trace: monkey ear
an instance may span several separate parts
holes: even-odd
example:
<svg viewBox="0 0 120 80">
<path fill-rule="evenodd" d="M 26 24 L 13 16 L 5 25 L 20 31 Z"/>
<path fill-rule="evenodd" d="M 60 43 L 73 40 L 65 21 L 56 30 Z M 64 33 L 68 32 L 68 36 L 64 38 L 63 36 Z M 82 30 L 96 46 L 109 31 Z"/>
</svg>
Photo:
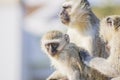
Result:
<svg viewBox="0 0 120 80">
<path fill-rule="evenodd" d="M 90 7 L 91 9 L 90 4 L 88 0 L 80 0 L 80 5 L 82 5 L 82 8 L 86 9 L 90 9 Z"/>
<path fill-rule="evenodd" d="M 108 25 L 111 27 L 114 25 L 114 22 L 112 18 L 108 17 L 106 20 Z"/>
<path fill-rule="evenodd" d="M 70 40 L 70 39 L 68 34 L 64 34 L 64 38 L 69 44 Z"/>
</svg>

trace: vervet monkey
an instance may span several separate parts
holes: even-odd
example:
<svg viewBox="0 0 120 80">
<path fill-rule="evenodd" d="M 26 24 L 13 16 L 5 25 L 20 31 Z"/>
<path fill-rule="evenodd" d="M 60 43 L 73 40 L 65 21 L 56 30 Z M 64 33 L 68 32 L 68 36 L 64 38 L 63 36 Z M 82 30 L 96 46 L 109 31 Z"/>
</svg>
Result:
<svg viewBox="0 0 120 80">
<path fill-rule="evenodd" d="M 104 45 L 102 42 L 99 37 L 99 20 L 92 11 L 89 3 L 87 0 L 66 0 L 63 4 L 63 10 L 62 10 L 60 15 L 61 21 L 64 25 L 65 24 L 68 28 L 67 34 L 70 36 L 71 42 L 75 43 L 76 45 L 85 49 L 88 50 L 89 54 L 92 56 L 98 56 L 107 57 L 107 53 L 106 55 Z"/>
<path fill-rule="evenodd" d="M 42 48 L 46 53 L 50 59 L 51 61 L 52 66 L 54 66 L 56 70 L 47 80 L 108 80 L 109 78 L 103 75 L 102 75 L 96 71 L 86 66 L 82 61 L 82 55 L 84 58 L 85 53 L 89 53 L 87 51 L 81 48 L 79 48 L 74 44 L 69 42 L 70 40 L 68 35 L 66 34 L 61 33 L 63 32 L 57 31 L 51 31 L 47 33 L 43 36 L 43 37 L 41 41 L 42 43 L 41 48 L 42 46 Z"/>
<path fill-rule="evenodd" d="M 89 60 L 86 60 L 85 63 L 89 66 L 95 69 L 105 75 L 110 77 L 114 77 L 113 78 L 112 80 L 120 80 L 120 16 L 118 15 L 111 15 L 113 16 L 109 16 L 105 18 L 101 21 L 100 31 L 100 35 L 101 37 L 107 45 L 109 45 L 110 50 L 109 57 L 106 59 L 98 57 L 95 57 Z"/>
<path fill-rule="evenodd" d="M 69 36 L 66 34 L 64 34 L 58 31 L 51 31 L 47 33 L 43 36 L 42 41 L 42 47 L 45 52 L 46 52 L 52 63 L 52 64 L 56 69 L 56 71 L 46 80 L 51 80 L 58 79 L 58 80 L 62 77 L 66 77 L 65 76 L 69 79 L 67 80 L 79 80 L 80 78 L 80 68 L 79 70 L 80 65 L 77 63 L 80 63 L 79 60 L 80 62 L 79 57 L 79 49 L 75 44 L 69 43 Z"/>
</svg>

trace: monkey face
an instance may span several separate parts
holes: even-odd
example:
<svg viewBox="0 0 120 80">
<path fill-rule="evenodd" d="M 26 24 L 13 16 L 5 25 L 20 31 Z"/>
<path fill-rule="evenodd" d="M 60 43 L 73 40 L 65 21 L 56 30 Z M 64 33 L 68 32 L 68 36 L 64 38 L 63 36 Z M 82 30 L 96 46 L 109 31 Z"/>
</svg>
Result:
<svg viewBox="0 0 120 80">
<path fill-rule="evenodd" d="M 69 27 L 73 27 L 76 28 L 80 26 L 84 27 L 84 25 L 86 25 L 88 21 L 89 16 L 88 18 L 87 14 L 88 16 L 88 11 L 90 10 L 90 6 L 88 1 L 86 0 L 66 0 L 63 4 L 61 13 L 60 14 L 61 22 L 66 25 L 69 25 Z"/>
<path fill-rule="evenodd" d="M 110 16 L 106 18 L 106 22 L 108 26 L 113 27 L 114 30 L 118 30 L 120 26 L 120 16 Z"/>
<path fill-rule="evenodd" d="M 120 17 L 116 16 L 109 16 L 105 18 L 101 21 L 100 31 L 100 35 L 102 39 L 106 42 L 110 41 L 112 38 L 116 33 L 117 32 L 118 32 L 120 25 Z"/>
<path fill-rule="evenodd" d="M 48 57 L 52 56 L 53 58 L 55 55 L 59 55 L 63 50 L 67 44 L 69 44 L 70 41 L 69 36 L 70 35 L 64 34 L 63 33 L 59 31 L 54 30 L 49 32 L 48 32 L 42 37 L 41 42 L 41 47 L 46 54 L 50 56 Z"/>
<path fill-rule="evenodd" d="M 63 3 L 62 8 L 62 10 L 60 14 L 61 22 L 66 25 L 68 25 L 71 21 L 72 18 L 70 17 L 74 15 L 72 14 L 76 14 L 77 9 L 76 9 L 79 5 L 82 0 L 67 0 Z"/>
<path fill-rule="evenodd" d="M 48 53 L 52 56 L 56 55 L 58 52 L 57 48 L 59 47 L 59 43 L 47 43 L 49 44 L 45 44 L 45 47 Z"/>
<path fill-rule="evenodd" d="M 62 36 L 64 37 L 62 37 L 56 41 L 54 39 L 50 41 L 52 42 L 50 42 L 45 44 L 45 48 L 48 54 L 50 54 L 52 56 L 59 55 L 57 54 L 61 53 L 61 50 L 62 52 L 64 48 L 68 43 L 69 45 L 70 40 L 68 35 L 66 34 L 64 35 Z"/>
<path fill-rule="evenodd" d="M 61 8 L 63 8 L 60 14 L 61 21 L 62 23 L 67 25 L 68 23 L 69 25 L 70 19 L 70 14 L 69 14 L 71 10 L 72 5 L 70 4 L 65 4 L 67 5 L 63 5 L 63 7 Z"/>
</svg>

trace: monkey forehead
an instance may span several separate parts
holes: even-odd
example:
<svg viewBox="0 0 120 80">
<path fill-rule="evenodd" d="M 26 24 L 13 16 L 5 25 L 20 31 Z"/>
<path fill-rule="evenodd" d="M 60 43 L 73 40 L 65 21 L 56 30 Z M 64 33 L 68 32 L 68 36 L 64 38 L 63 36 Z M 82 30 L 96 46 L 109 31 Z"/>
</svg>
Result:
<svg viewBox="0 0 120 80">
<path fill-rule="evenodd" d="M 75 4 L 76 3 L 80 2 L 82 0 L 66 0 L 63 4 L 62 6 L 71 6 Z"/>
<path fill-rule="evenodd" d="M 56 39 L 52 40 L 43 40 L 42 42 L 43 44 L 54 43 L 60 43 L 61 41 L 61 39 Z"/>
<path fill-rule="evenodd" d="M 102 22 L 106 21 L 106 19 L 110 18 L 114 20 L 118 19 L 119 17 L 120 19 L 120 15 L 111 15 L 109 16 L 108 16 L 104 18 L 103 18 L 101 22 L 104 21 Z"/>
<path fill-rule="evenodd" d="M 113 19 L 120 18 L 120 15 L 110 15 L 112 16 L 107 16 Z"/>
<path fill-rule="evenodd" d="M 42 39 L 45 40 L 49 40 L 58 39 L 62 37 L 63 37 L 63 33 L 59 31 L 51 31 L 49 32 L 48 32 L 44 35 Z"/>
<path fill-rule="evenodd" d="M 64 6 L 69 6 L 73 4 L 73 1 L 71 0 L 67 0 L 61 5 Z"/>
</svg>

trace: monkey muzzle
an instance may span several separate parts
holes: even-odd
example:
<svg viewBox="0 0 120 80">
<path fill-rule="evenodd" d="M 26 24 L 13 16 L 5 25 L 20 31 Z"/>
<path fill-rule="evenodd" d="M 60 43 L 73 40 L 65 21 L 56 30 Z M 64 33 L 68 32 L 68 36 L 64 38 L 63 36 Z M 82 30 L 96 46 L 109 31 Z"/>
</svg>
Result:
<svg viewBox="0 0 120 80">
<path fill-rule="evenodd" d="M 57 54 L 58 52 L 57 48 L 53 46 L 52 47 L 50 51 L 51 55 L 53 56 Z"/>
<path fill-rule="evenodd" d="M 58 49 L 59 43 L 49 43 L 45 45 L 46 48 L 49 54 L 52 56 L 56 55 L 58 52 L 57 47 Z"/>
<path fill-rule="evenodd" d="M 60 14 L 60 18 L 62 23 L 64 24 L 68 24 L 70 21 L 70 17 L 66 9 L 67 8 L 63 8 L 63 9 Z"/>
</svg>

